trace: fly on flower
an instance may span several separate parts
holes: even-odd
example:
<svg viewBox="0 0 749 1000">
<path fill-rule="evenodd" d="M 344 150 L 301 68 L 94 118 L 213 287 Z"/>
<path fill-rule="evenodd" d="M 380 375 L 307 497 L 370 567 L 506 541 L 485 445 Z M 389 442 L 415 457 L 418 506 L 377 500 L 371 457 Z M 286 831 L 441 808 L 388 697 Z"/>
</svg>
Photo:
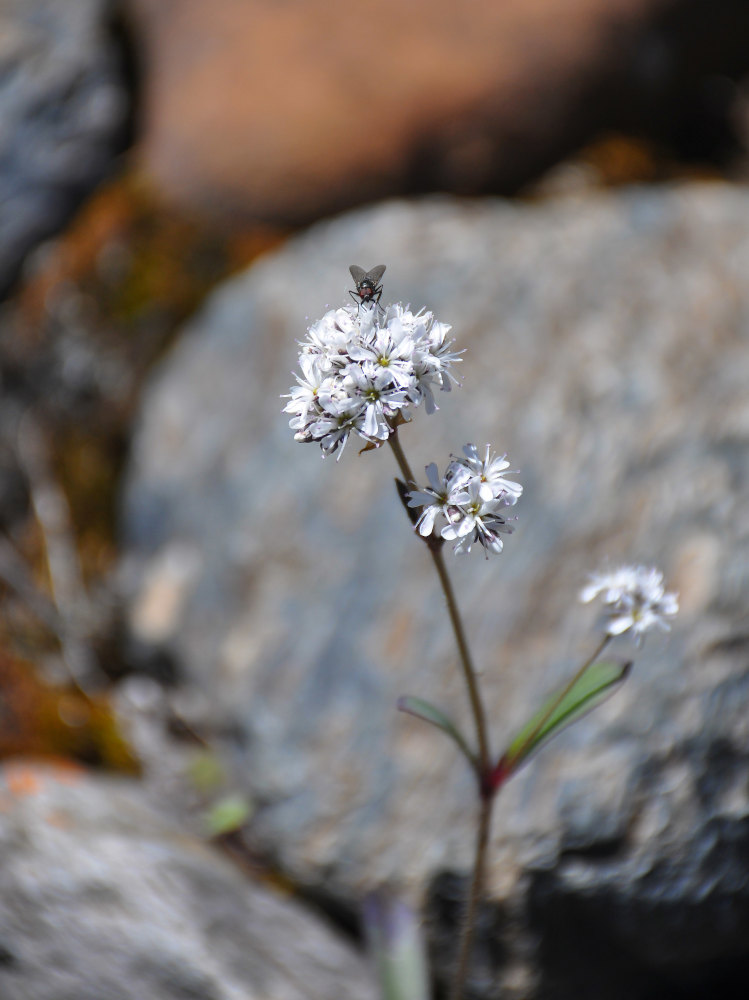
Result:
<svg viewBox="0 0 749 1000">
<path fill-rule="evenodd" d="M 357 265 L 350 265 L 349 269 L 356 287 L 355 291 L 351 290 L 349 294 L 357 304 L 366 304 L 372 302 L 379 304 L 383 289 L 380 281 L 386 269 L 386 265 L 379 265 L 367 271 Z"/>
<path fill-rule="evenodd" d="M 449 325 L 436 320 L 432 313 L 422 310 L 416 313 L 398 303 L 386 307 L 363 309 L 351 306 L 330 310 L 308 329 L 308 339 L 302 343 L 299 359 L 301 374 L 296 376 L 297 384 L 291 390 L 284 411 L 292 415 L 290 425 L 297 441 L 320 443 L 324 456 L 336 453 L 339 457 L 348 438 L 353 432 L 375 447 L 390 437 L 398 424 L 410 419 L 411 411 L 422 404 L 429 415 L 438 408 L 434 398 L 436 390 L 449 391 L 452 382 L 459 382 L 452 368 L 460 361 L 459 352 L 453 351 Z M 496 478 L 493 465 L 486 475 Z"/>
</svg>

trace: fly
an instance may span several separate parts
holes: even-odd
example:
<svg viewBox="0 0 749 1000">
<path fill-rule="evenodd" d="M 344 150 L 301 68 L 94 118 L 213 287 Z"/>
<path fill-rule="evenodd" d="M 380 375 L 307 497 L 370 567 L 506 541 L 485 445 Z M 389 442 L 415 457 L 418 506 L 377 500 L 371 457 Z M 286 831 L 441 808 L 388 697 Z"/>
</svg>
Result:
<svg viewBox="0 0 749 1000">
<path fill-rule="evenodd" d="M 358 305 L 372 302 L 378 305 L 383 291 L 380 281 L 386 269 L 386 265 L 378 265 L 367 271 L 357 265 L 351 265 L 349 269 L 356 287 L 355 291 L 351 290 L 349 294 Z"/>
</svg>

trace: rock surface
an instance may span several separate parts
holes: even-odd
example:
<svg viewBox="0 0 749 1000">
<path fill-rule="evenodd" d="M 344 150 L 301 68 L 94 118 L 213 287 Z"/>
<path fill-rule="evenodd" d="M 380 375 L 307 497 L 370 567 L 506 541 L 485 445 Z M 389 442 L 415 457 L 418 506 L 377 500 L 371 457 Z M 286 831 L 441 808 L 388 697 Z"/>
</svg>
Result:
<svg viewBox="0 0 749 1000">
<path fill-rule="evenodd" d="M 61 226 L 84 195 L 103 177 L 114 156 L 122 147 L 129 104 L 118 52 L 107 27 L 113 8 L 112 0 L 0 0 L 0 239 L 0 295 L 7 289 L 30 249 Z"/>
<path fill-rule="evenodd" d="M 496 748 L 593 647 L 594 613 L 577 605 L 577 590 L 604 560 L 657 563 L 681 598 L 681 614 L 671 635 L 647 640 L 629 682 L 607 704 L 554 742 L 503 793 L 492 841 L 489 881 L 498 916 L 479 984 L 484 996 L 551 996 L 646 997 L 646 984 L 710 977 L 721 964 L 749 960 L 747 736 L 746 595 L 749 582 L 749 518 L 745 501 L 749 448 L 749 192 L 715 184 L 525 205 L 443 200 L 389 204 L 316 227 L 230 282 L 211 298 L 156 375 L 144 400 L 124 501 L 125 580 L 134 635 L 173 653 L 209 707 L 203 717 L 237 722 L 245 741 L 235 749 L 258 809 L 247 836 L 298 878 L 348 900 L 388 878 L 431 893 L 450 917 L 450 875 L 470 869 L 473 799 L 471 777 L 440 733 L 394 711 L 400 693 L 420 694 L 467 720 L 452 640 L 430 561 L 411 532 L 393 491 L 395 464 L 387 448 L 358 457 L 352 446 L 337 463 L 293 442 L 277 396 L 287 391 L 306 319 L 345 299 L 347 264 L 386 261 L 385 297 L 427 305 L 452 325 L 464 354 L 464 389 L 443 397 L 438 415 L 419 413 L 402 437 L 414 469 L 445 460 L 467 440 L 506 450 L 525 487 L 516 530 L 498 559 L 452 559 L 455 583 L 483 680 Z M 596 957 L 569 968 L 567 955 L 590 951 L 585 925 L 595 928 Z"/>
<path fill-rule="evenodd" d="M 309 222 L 335 211 L 385 196 L 434 190 L 466 193 L 511 191 L 533 179 L 599 129 L 622 128 L 652 134 L 684 155 L 709 155 L 717 134 L 728 133 L 733 77 L 748 70 L 745 40 L 749 17 L 744 0 L 527 0 L 521 3 L 455 5 L 444 0 L 381 0 L 374 9 L 338 0 L 310 0 L 293 4 L 270 4 L 265 0 L 180 0 L 130 0 L 137 48 L 143 53 L 144 160 L 165 191 L 192 210 L 198 206 L 227 216 L 287 223 Z"/>
<path fill-rule="evenodd" d="M 146 806 L 136 784 L 25 764 L 5 763 L 0 790 L 0 993 L 5 1000 L 184 1000 L 312 1000 L 374 1000 L 376 994 L 371 975 L 361 959 L 296 904 L 242 878 L 232 864 L 170 824 L 163 815 Z"/>
</svg>

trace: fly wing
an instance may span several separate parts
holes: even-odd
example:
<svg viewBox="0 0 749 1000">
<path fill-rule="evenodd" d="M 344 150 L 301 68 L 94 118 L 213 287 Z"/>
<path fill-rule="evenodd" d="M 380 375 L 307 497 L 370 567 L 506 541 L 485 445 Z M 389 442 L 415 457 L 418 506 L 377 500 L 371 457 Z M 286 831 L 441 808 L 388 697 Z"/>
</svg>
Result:
<svg viewBox="0 0 749 1000">
<path fill-rule="evenodd" d="M 357 265 L 350 265 L 349 269 L 353 279 L 357 287 L 361 284 L 362 280 L 367 277 L 367 272 L 361 267 Z"/>
<path fill-rule="evenodd" d="M 368 272 L 366 276 L 372 283 L 375 288 L 378 285 L 386 269 L 386 265 L 379 265 L 374 267 Z"/>
</svg>

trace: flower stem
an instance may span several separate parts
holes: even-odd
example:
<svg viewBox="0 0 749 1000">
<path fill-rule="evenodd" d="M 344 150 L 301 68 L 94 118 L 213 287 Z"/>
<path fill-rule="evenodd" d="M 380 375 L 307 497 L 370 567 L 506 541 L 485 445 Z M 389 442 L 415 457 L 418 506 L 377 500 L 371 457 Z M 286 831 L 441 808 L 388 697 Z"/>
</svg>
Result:
<svg viewBox="0 0 749 1000">
<path fill-rule="evenodd" d="M 480 775 L 486 775 L 490 766 L 490 753 L 485 713 L 477 678 L 459 610 L 450 579 L 445 564 L 442 550 L 429 547 L 430 552 L 441 583 L 456 640 L 475 724 L 477 737 L 479 769 Z"/>
<path fill-rule="evenodd" d="M 491 787 L 489 779 L 491 768 L 491 754 L 484 706 L 463 623 L 449 576 L 445 565 L 441 547 L 428 545 L 445 598 L 456 641 L 475 725 L 478 748 L 478 767 L 480 806 L 473 874 L 460 935 L 459 957 L 451 993 L 451 1000 L 461 1000 L 468 967 L 477 907 L 483 892 L 485 862 L 496 789 Z M 415 489 L 417 485 L 394 428 L 388 440 L 407 485 Z"/>
<path fill-rule="evenodd" d="M 413 489 L 417 489 L 417 483 L 406 457 L 399 440 L 397 428 L 394 428 L 388 439 L 388 442 L 395 456 L 397 463 L 408 486 Z"/>
<path fill-rule="evenodd" d="M 450 996 L 451 1000 L 461 1000 L 470 957 L 477 908 L 484 891 L 484 874 L 486 854 L 496 789 L 492 788 L 488 780 L 491 767 L 491 754 L 484 707 L 476 673 L 473 665 L 461 617 L 444 561 L 442 548 L 429 547 L 445 596 L 458 647 L 475 725 L 478 745 L 478 764 L 480 807 L 474 864 L 472 879 L 460 933 L 459 956 Z"/>
<path fill-rule="evenodd" d="M 484 873 L 495 793 L 481 796 L 473 875 L 461 929 L 458 961 L 450 992 L 450 1000 L 461 1000 L 469 963 L 474 926 L 478 904 L 483 893 Z"/>
<path fill-rule="evenodd" d="M 435 566 L 445 598 L 459 653 L 461 665 L 468 692 L 477 734 L 479 771 L 481 776 L 487 776 L 490 766 L 490 751 L 484 709 L 479 689 L 477 676 L 472 660 L 460 612 L 440 548 L 428 546 Z M 388 439 L 402 473 L 408 485 L 415 489 L 417 484 L 401 446 L 396 428 Z"/>
</svg>

